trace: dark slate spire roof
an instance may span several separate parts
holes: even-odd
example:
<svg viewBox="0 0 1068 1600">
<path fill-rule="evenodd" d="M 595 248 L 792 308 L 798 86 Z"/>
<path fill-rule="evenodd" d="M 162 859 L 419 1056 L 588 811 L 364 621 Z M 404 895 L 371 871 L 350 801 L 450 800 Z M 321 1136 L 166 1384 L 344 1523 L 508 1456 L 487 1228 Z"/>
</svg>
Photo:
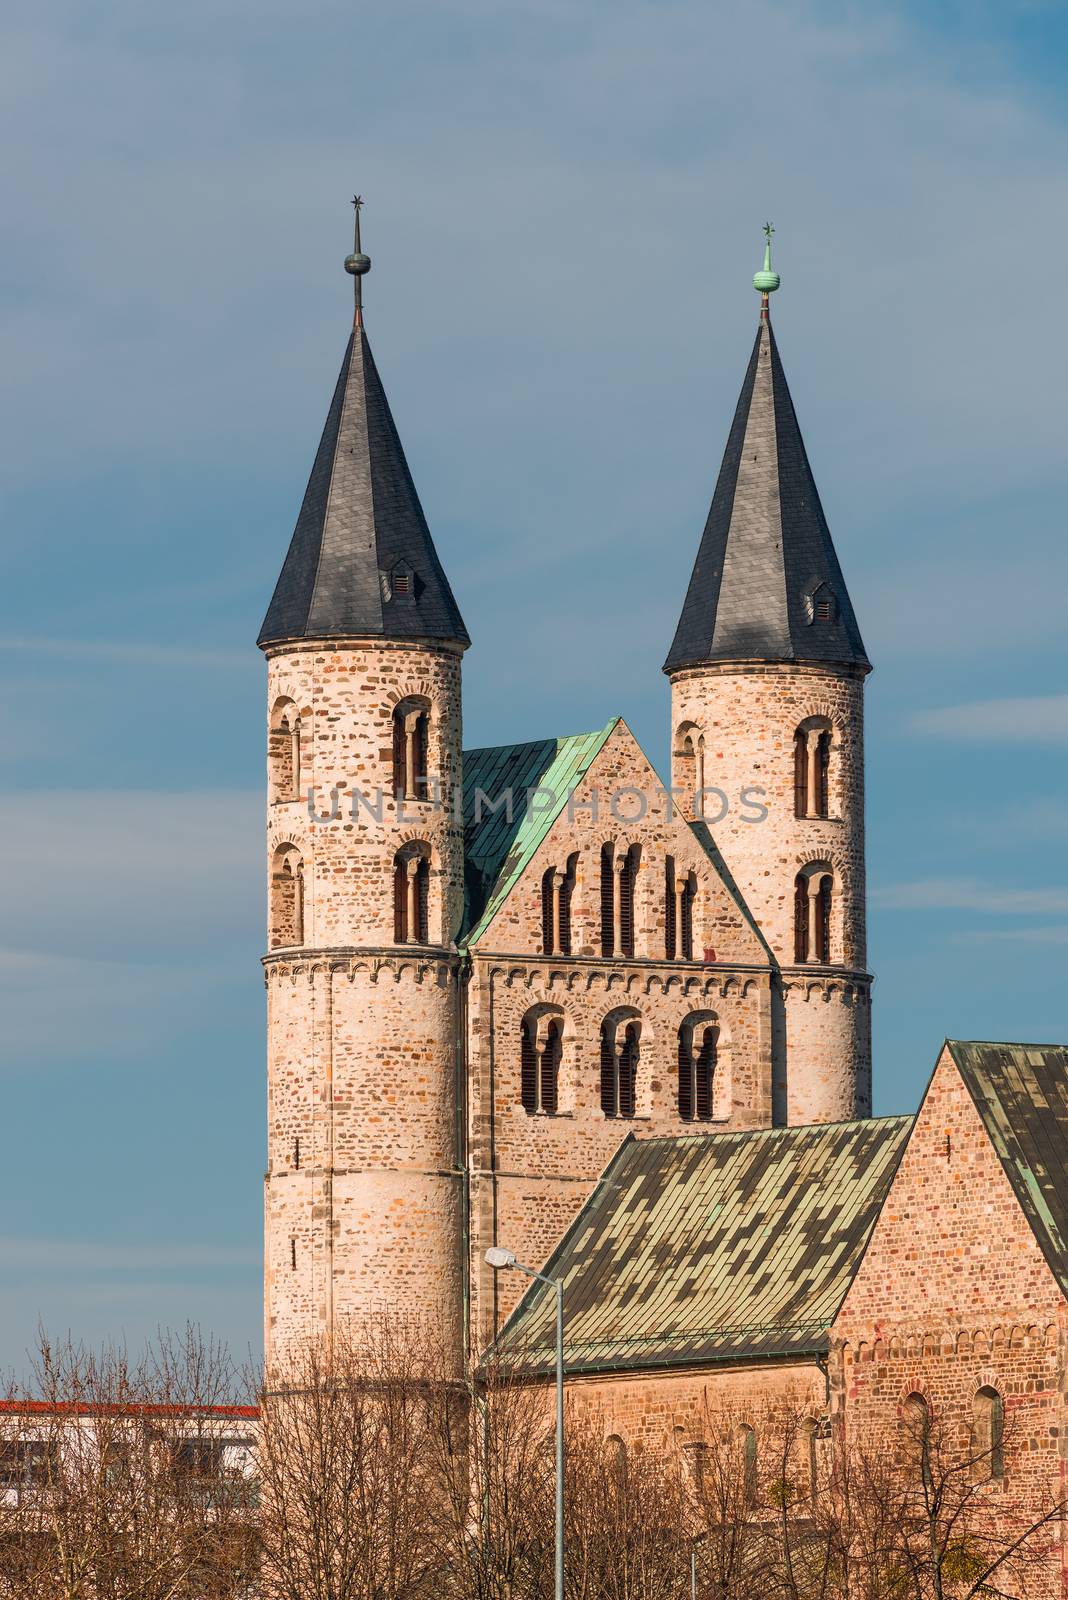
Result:
<svg viewBox="0 0 1068 1600">
<path fill-rule="evenodd" d="M 762 315 L 679 623 L 664 669 L 669 672 L 714 661 L 760 660 L 840 663 L 869 666 L 855 617 L 810 468 L 770 321 Z"/>
<path fill-rule="evenodd" d="M 363 326 L 353 329 L 288 552 L 257 642 L 263 647 L 291 640 L 362 636 L 470 642 L 426 522 Z"/>
</svg>

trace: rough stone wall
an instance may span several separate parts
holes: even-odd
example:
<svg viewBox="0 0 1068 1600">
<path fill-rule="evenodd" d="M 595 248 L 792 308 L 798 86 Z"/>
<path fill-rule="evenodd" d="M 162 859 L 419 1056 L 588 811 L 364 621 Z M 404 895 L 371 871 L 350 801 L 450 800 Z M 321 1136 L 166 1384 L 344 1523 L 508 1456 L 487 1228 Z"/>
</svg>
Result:
<svg viewBox="0 0 1068 1600">
<path fill-rule="evenodd" d="M 579 1378 L 568 1383 L 568 1401 L 575 1415 L 595 1415 L 603 1420 L 605 1432 L 618 1434 L 629 1447 L 663 1448 L 702 1443 L 710 1420 L 723 1417 L 752 1426 L 758 1432 L 758 1450 L 762 1423 L 766 1429 L 776 1406 L 819 1420 L 827 1411 L 825 1375 L 815 1363 L 792 1362 L 730 1366 L 673 1372 Z"/>
<path fill-rule="evenodd" d="M 680 802 L 691 815 L 696 772 L 686 735 L 704 739 L 704 785 L 723 790 L 728 810 L 714 794 L 706 799 L 706 817 L 728 868 L 783 970 L 784 990 L 785 1071 L 778 1097 L 789 1123 L 837 1120 L 870 1113 L 870 978 L 866 975 L 863 732 L 863 675 L 856 670 L 798 664 L 740 663 L 690 669 L 672 676 L 673 785 L 682 791 Z M 828 862 L 834 876 L 830 937 L 831 968 L 794 962 L 794 884 L 798 872 L 812 862 Z M 794 813 L 794 734 L 809 719 L 825 720 L 831 727 L 828 818 L 797 818 Z M 758 804 L 768 808 L 764 820 L 750 821 Z M 764 790 L 745 804 L 745 790 Z"/>
<path fill-rule="evenodd" d="M 423 841 L 430 849 L 429 936 L 432 945 L 449 947 L 458 930 L 463 901 L 462 827 L 456 804 L 462 780 L 460 658 L 457 651 L 379 641 L 339 645 L 314 644 L 270 656 L 268 667 L 268 711 L 271 718 L 281 702 L 293 702 L 300 714 L 300 799 L 273 801 L 268 808 L 268 873 L 280 846 L 294 845 L 304 861 L 304 947 L 327 948 L 393 945 L 393 861 L 403 845 Z M 416 697 L 430 704 L 428 771 L 440 784 L 440 806 L 424 799 L 396 801 L 393 797 L 392 715 L 398 703 Z M 307 791 L 313 789 L 317 816 L 329 819 L 335 788 L 339 817 L 315 822 L 308 814 Z M 353 787 L 375 807 L 381 794 L 381 821 L 359 802 L 353 818 Z"/>
<path fill-rule="evenodd" d="M 634 956 L 661 962 L 665 957 L 665 857 L 672 856 L 679 874 L 694 872 L 699 886 L 693 921 L 693 952 L 699 963 L 708 950 L 718 963 L 743 963 L 768 968 L 768 953 L 718 874 L 710 858 L 679 813 L 625 723 L 614 729 L 523 875 L 479 941 L 479 949 L 528 955 L 542 950 L 541 881 L 548 866 L 563 871 L 572 855 L 578 854 L 578 871 L 571 904 L 573 954 L 584 956 L 600 956 L 600 854 L 603 843 L 611 843 L 618 858 L 635 845 L 641 850 L 634 899 Z"/>
<path fill-rule="evenodd" d="M 524 1282 L 517 1274 L 493 1274 L 481 1261 L 489 1244 L 503 1243 L 529 1264 L 544 1263 L 624 1138 L 771 1125 L 773 973 L 765 950 L 687 825 L 679 818 L 627 727 L 619 725 L 575 793 L 573 806 L 559 817 L 474 951 L 468 998 L 469 1159 L 471 1170 L 472 1337 L 480 1348 L 489 1342 L 522 1293 Z M 631 960 L 600 957 L 600 855 L 606 839 L 621 853 L 637 844 L 641 851 L 635 891 L 635 957 Z M 529 1013 L 558 1016 L 564 1028 L 556 1114 L 528 1114 L 521 1100 L 520 1028 Z M 641 1022 L 635 1117 L 606 1117 L 600 1106 L 600 1030 L 603 1019 L 618 1011 Z M 678 1102 L 679 1025 L 695 1017 L 718 1028 L 712 1122 L 682 1121 Z M 669 855 L 699 882 L 694 928 L 694 955 L 715 949 L 716 960 L 668 961 L 665 956 L 665 859 Z M 547 867 L 562 868 L 577 855 L 578 865 L 571 907 L 571 958 L 537 956 L 542 944 L 541 882 Z M 634 794 L 622 795 L 616 810 L 633 814 L 629 823 L 611 818 L 610 796 L 626 788 L 649 798 L 644 818 Z"/>
<path fill-rule="evenodd" d="M 482 1264 L 482 1251 L 495 1242 L 513 1249 L 522 1261 L 539 1265 L 546 1260 L 625 1137 L 714 1132 L 725 1128 L 770 1126 L 772 973 L 747 969 L 572 959 L 502 958 L 475 955 L 468 992 L 469 1088 L 469 1155 L 472 1191 L 471 1241 L 474 1339 L 483 1348 L 515 1305 L 525 1284 L 516 1274 L 494 1274 Z M 520 1026 L 524 1014 L 543 1006 L 564 1018 L 557 1114 L 529 1114 L 522 1105 L 520 1075 Z M 606 1117 L 600 1106 L 600 1024 L 617 1007 L 633 1011 L 642 1023 L 635 1117 Z M 696 1015 L 717 1022 L 719 1040 L 712 1122 L 681 1121 L 678 1105 L 678 1030 L 683 1019 Z"/>
<path fill-rule="evenodd" d="M 275 722 L 279 701 L 293 702 L 300 714 L 300 790 L 314 788 L 318 821 L 284 783 L 272 782 L 268 819 L 268 876 L 279 844 L 300 853 L 304 886 L 303 941 L 299 948 L 275 948 L 268 956 L 268 1168 L 265 1188 L 267 1360 L 280 1363 L 290 1342 L 382 1309 L 441 1326 L 446 1344 L 462 1360 L 463 1190 L 457 1054 L 460 964 L 451 943 L 462 908 L 461 834 L 451 806 L 460 780 L 459 656 L 452 652 L 377 642 L 334 647 L 308 646 L 270 659 L 268 713 Z M 413 696 L 430 703 L 429 772 L 442 778 L 442 805 L 391 799 L 393 706 Z M 393 862 L 397 849 L 416 838 L 430 850 L 430 947 L 394 945 Z M 382 811 L 380 821 L 363 805 L 354 821 L 346 792 L 332 820 L 330 791 L 354 786 Z"/>
<path fill-rule="evenodd" d="M 1019 1204 L 966 1087 L 947 1049 L 942 1055 L 865 1256 L 831 1332 L 834 1408 L 850 1437 L 892 1445 L 901 1426 L 903 1403 L 911 1393 L 923 1394 L 934 1414 L 946 1416 L 964 1440 L 978 1389 L 987 1385 L 1002 1395 L 1006 1418 L 1005 1485 L 988 1490 L 1007 1515 L 1037 1514 L 1048 1493 L 1064 1495 L 1068 1426 L 1064 1397 L 1067 1324 L 1064 1299 Z M 1052 1588 L 1035 1587 L 1034 1594 L 1059 1593 L 1059 1576 Z"/>
</svg>

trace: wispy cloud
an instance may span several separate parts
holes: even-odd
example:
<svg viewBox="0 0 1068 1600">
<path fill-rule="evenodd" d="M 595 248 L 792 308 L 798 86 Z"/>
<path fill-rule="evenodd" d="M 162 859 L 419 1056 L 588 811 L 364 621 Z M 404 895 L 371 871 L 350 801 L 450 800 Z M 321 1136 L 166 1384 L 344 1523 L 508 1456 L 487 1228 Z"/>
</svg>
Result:
<svg viewBox="0 0 1068 1600">
<path fill-rule="evenodd" d="M 163 1244 L 147 1246 L 64 1239 L 0 1236 L 0 1268 L 12 1272 L 31 1271 L 45 1273 L 76 1271 L 95 1272 L 129 1271 L 134 1272 L 150 1271 L 158 1273 L 258 1265 L 262 1260 L 260 1252 L 250 1248 L 233 1248 L 204 1243 L 184 1245 Z"/>
<path fill-rule="evenodd" d="M 974 879 L 936 879 L 876 887 L 871 898 L 878 909 L 913 911 L 969 911 L 998 915 L 1053 915 L 1068 914 L 1068 888 L 998 888 Z"/>
<path fill-rule="evenodd" d="M 979 743 L 1068 744 L 1068 692 L 1045 696 L 1011 697 L 965 703 L 917 712 L 910 719 L 911 728 L 927 734 Z"/>
<path fill-rule="evenodd" d="M 246 670 L 255 659 L 249 650 L 200 649 L 194 646 L 173 646 L 127 641 L 99 641 L 38 637 L 9 636 L 0 636 L 0 651 L 16 651 L 21 655 L 40 655 L 141 665 L 175 665 L 190 668 L 200 667 Z"/>
</svg>

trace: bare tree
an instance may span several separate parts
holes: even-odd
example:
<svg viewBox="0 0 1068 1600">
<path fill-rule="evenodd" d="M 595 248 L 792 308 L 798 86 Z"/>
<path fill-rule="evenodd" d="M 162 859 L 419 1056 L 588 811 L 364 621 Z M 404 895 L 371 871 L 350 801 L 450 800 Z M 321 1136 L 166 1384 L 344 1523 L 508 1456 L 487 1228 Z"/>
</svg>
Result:
<svg viewBox="0 0 1068 1600">
<path fill-rule="evenodd" d="M 255 1567 L 254 1480 L 240 1465 L 226 1466 L 231 1430 L 217 1408 L 232 1399 L 237 1376 L 222 1350 L 189 1329 L 181 1339 L 162 1334 L 145 1357 L 133 1364 L 122 1350 L 90 1351 L 69 1341 L 54 1345 L 43 1335 L 33 1360 L 31 1385 L 9 1393 L 0 1428 L 0 1455 L 5 1463 L 0 1501 L 0 1593 L 52 1600 L 230 1600 L 246 1593 Z"/>
<path fill-rule="evenodd" d="M 404 1600 L 427 1590 L 440 1557 L 435 1545 L 441 1489 L 431 1444 L 431 1421 L 439 1384 L 422 1333 L 381 1320 L 298 1347 L 262 1394 L 258 1463 L 261 1493 L 262 1593 L 266 1600 Z"/>
</svg>

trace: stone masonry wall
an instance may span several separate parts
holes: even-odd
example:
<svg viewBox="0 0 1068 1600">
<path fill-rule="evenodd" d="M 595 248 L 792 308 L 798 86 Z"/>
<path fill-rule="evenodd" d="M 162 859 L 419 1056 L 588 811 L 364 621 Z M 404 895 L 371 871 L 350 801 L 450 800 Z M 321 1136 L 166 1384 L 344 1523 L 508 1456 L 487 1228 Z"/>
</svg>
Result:
<svg viewBox="0 0 1068 1600">
<path fill-rule="evenodd" d="M 370 1311 L 414 1316 L 441 1327 L 447 1348 L 462 1361 L 462 1197 L 457 1050 L 459 960 L 452 944 L 462 909 L 462 848 L 453 805 L 460 781 L 460 661 L 455 651 L 375 642 L 290 649 L 269 659 L 268 717 L 277 726 L 281 707 L 299 713 L 299 796 L 272 771 L 268 815 L 268 878 L 274 879 L 279 847 L 300 856 L 304 920 L 300 947 L 274 947 L 266 962 L 268 1001 L 268 1166 L 265 1201 L 267 1352 L 271 1363 L 283 1362 L 288 1344 Z M 398 702 L 415 698 L 430 707 L 428 771 L 441 779 L 441 804 L 393 799 L 392 713 Z M 429 946 L 394 945 L 393 861 L 398 849 L 416 839 L 429 850 Z M 289 753 L 277 734 L 268 744 L 273 767 Z M 352 816 L 352 786 L 369 800 Z M 306 795 L 313 788 L 315 817 L 310 816 Z M 341 815 L 330 818 L 335 788 Z"/>
<path fill-rule="evenodd" d="M 1008 1516 L 1038 1515 L 1049 1494 L 1065 1494 L 1068 1426 L 1064 1396 L 1068 1327 L 1062 1295 L 1012 1189 L 968 1091 L 947 1049 L 940 1059 L 889 1196 L 833 1330 L 832 1361 L 835 1411 L 851 1437 L 892 1446 L 902 1425 L 902 1405 L 910 1393 L 923 1394 L 934 1414 L 944 1416 L 964 1442 L 977 1390 L 988 1385 L 1003 1397 L 1006 1430 L 1005 1483 L 987 1490 Z M 1060 1555 L 1054 1576 L 1031 1590 L 1035 1596 L 1060 1593 Z"/>
<path fill-rule="evenodd" d="M 519 1299 L 524 1282 L 514 1274 L 493 1274 L 481 1261 L 489 1244 L 501 1242 L 530 1264 L 544 1263 L 625 1137 L 771 1125 L 773 976 L 766 952 L 689 827 L 677 814 L 625 723 L 618 725 L 573 796 L 572 813 L 562 812 L 475 949 L 468 995 L 469 1158 L 471 1169 L 472 1334 L 483 1348 Z M 604 959 L 600 952 L 600 858 L 606 840 L 622 855 L 634 844 L 641 848 L 635 895 L 635 958 Z M 528 1114 L 521 1101 L 520 1028 L 528 1013 L 559 1018 L 564 1029 L 556 1114 Z M 615 1013 L 641 1022 L 635 1117 L 606 1117 L 600 1106 L 600 1031 L 602 1021 Z M 718 1028 L 712 1123 L 682 1121 L 678 1102 L 679 1025 L 697 1019 Z M 698 882 L 693 954 L 715 960 L 668 961 L 665 956 L 665 859 L 668 855 Z M 541 881 L 547 869 L 578 860 L 571 910 L 571 958 L 538 956 L 542 943 Z M 612 818 L 610 800 L 619 791 L 618 812 L 631 820 Z M 639 800 L 626 788 L 647 797 L 648 811 L 639 818 Z"/>
<path fill-rule="evenodd" d="M 673 781 L 691 810 L 696 771 L 685 737 L 704 738 L 704 785 L 724 790 L 729 807 L 723 817 L 720 799 L 709 795 L 705 814 L 727 866 L 782 967 L 785 989 L 786 1080 L 780 1090 L 789 1123 L 826 1121 L 870 1113 L 870 1025 L 865 926 L 863 723 L 863 675 L 856 670 L 798 664 L 742 663 L 691 668 L 672 677 Z M 829 969 L 794 963 L 794 883 L 799 870 L 813 862 L 828 862 L 834 877 L 830 938 L 834 986 L 811 987 L 814 973 L 826 981 Z M 826 720 L 832 729 L 828 818 L 797 818 L 794 813 L 794 734 L 809 719 Z M 764 820 L 751 821 L 757 803 L 768 808 Z M 764 790 L 743 803 L 745 790 Z"/>
</svg>

